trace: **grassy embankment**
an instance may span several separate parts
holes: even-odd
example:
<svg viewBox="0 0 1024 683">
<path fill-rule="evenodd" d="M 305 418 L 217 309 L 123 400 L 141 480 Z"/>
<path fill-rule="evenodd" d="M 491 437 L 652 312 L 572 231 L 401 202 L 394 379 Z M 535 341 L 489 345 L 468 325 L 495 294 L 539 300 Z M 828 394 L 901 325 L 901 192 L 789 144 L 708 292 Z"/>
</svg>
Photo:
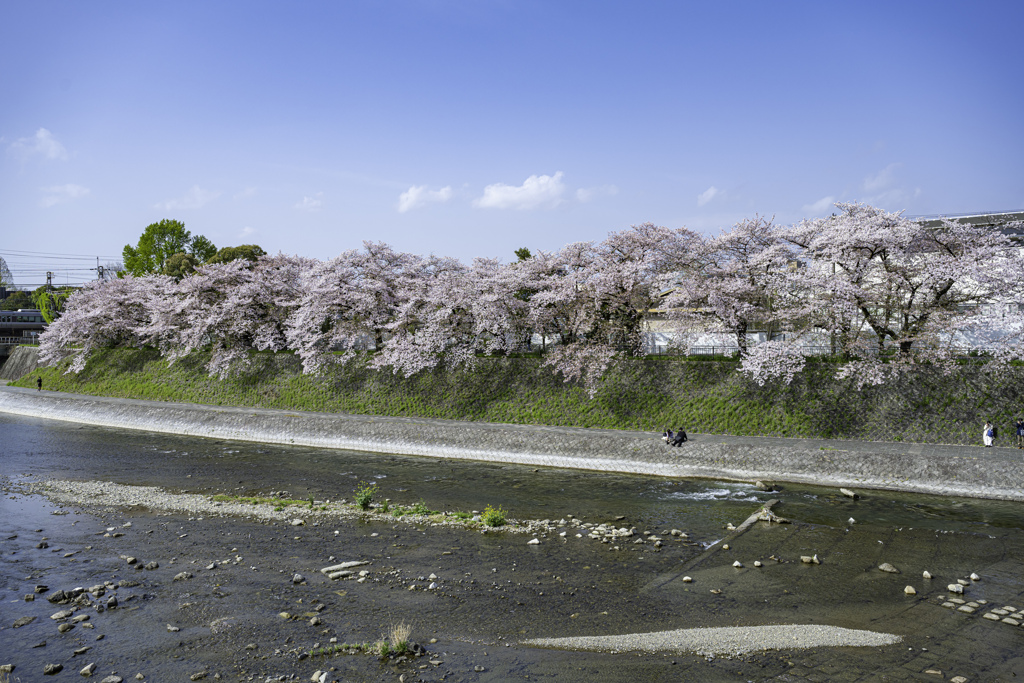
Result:
<svg viewBox="0 0 1024 683">
<path fill-rule="evenodd" d="M 12 384 L 31 388 L 39 375 L 47 389 L 104 396 L 310 411 L 644 430 L 684 427 L 689 432 L 975 444 L 985 419 L 994 420 L 1006 438 L 1021 407 L 1024 368 L 1012 368 L 1002 377 L 987 377 L 971 365 L 950 377 L 923 371 L 898 383 L 855 391 L 849 382 L 832 380 L 833 366 L 815 362 L 791 384 L 758 386 L 736 373 L 736 362 L 696 362 L 679 359 L 653 359 L 624 362 L 607 375 L 597 396 L 591 400 L 580 387 L 564 383 L 536 358 L 481 359 L 475 369 L 436 369 L 410 378 L 369 369 L 357 361 L 322 376 L 302 375 L 299 360 L 291 354 L 256 354 L 248 371 L 224 380 L 208 377 L 201 358 L 188 358 L 170 366 L 152 349 L 111 349 L 94 354 L 81 374 L 63 374 L 64 367 L 44 368 Z"/>
</svg>

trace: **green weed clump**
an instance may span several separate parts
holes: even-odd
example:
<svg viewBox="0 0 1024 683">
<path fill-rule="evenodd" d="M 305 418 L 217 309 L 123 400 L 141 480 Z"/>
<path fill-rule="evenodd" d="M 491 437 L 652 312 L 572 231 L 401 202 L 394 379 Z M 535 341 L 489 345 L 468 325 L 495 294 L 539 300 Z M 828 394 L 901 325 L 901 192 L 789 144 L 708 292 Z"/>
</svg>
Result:
<svg viewBox="0 0 1024 683">
<path fill-rule="evenodd" d="M 362 482 L 356 490 L 354 497 L 357 506 L 364 511 L 369 509 L 375 496 L 379 493 L 379 488 L 377 484 Z"/>
<path fill-rule="evenodd" d="M 507 512 L 500 506 L 495 508 L 488 504 L 481 516 L 481 520 L 487 527 L 499 527 L 507 524 Z"/>
</svg>

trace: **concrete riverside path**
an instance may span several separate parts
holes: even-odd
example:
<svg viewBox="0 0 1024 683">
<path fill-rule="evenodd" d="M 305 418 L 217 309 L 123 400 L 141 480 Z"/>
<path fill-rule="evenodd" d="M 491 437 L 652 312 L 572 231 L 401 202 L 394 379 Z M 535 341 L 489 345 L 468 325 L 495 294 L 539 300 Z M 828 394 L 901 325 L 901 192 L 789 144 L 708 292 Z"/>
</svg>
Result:
<svg viewBox="0 0 1024 683">
<path fill-rule="evenodd" d="M 408 455 L 687 478 L 785 482 L 1024 501 L 1024 452 L 1015 448 L 766 437 L 694 434 L 680 448 L 669 447 L 656 432 L 471 422 L 436 419 L 305 412 L 274 409 L 217 406 L 102 397 L 0 386 L 0 413 L 59 420 L 91 425 L 221 439 Z"/>
</svg>

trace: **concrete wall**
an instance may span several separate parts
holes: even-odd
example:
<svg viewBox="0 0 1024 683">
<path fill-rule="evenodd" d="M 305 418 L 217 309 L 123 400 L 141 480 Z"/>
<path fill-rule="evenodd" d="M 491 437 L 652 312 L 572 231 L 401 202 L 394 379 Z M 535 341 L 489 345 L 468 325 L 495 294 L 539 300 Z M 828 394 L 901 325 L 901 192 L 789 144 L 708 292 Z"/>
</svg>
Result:
<svg viewBox="0 0 1024 683">
<path fill-rule="evenodd" d="M 11 381 L 16 380 L 35 370 L 38 366 L 38 355 L 39 351 L 38 347 L 30 347 L 21 346 L 14 348 L 7 360 L 0 368 L 0 379 Z"/>
<path fill-rule="evenodd" d="M 654 433 L 463 422 L 455 421 L 309 413 L 180 404 L 55 393 L 0 386 L 0 412 L 96 425 L 223 439 L 498 462 L 675 477 L 780 481 L 1024 501 L 1024 462 L 1002 458 L 977 458 L 978 449 L 964 449 L 964 456 L 927 454 L 913 447 L 902 453 L 863 443 L 857 450 L 823 450 L 800 440 L 752 438 L 747 442 L 717 443 L 697 437 L 680 448 L 668 448 Z"/>
</svg>

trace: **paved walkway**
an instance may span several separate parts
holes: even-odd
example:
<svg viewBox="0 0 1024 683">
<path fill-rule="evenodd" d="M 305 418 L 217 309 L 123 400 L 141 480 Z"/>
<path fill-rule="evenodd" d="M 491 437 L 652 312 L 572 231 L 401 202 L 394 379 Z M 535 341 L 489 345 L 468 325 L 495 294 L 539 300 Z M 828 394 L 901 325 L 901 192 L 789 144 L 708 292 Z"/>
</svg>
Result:
<svg viewBox="0 0 1024 683">
<path fill-rule="evenodd" d="M 653 432 L 468 422 L 421 418 L 389 417 L 198 405 L 80 395 L 0 386 L 0 412 L 112 427 L 224 439 L 423 456 L 679 477 L 785 481 L 827 485 L 906 490 L 947 495 L 1024 500 L 1024 453 L 1014 448 L 990 448 L 966 446 L 694 434 L 681 448 L 670 448 Z"/>
</svg>

